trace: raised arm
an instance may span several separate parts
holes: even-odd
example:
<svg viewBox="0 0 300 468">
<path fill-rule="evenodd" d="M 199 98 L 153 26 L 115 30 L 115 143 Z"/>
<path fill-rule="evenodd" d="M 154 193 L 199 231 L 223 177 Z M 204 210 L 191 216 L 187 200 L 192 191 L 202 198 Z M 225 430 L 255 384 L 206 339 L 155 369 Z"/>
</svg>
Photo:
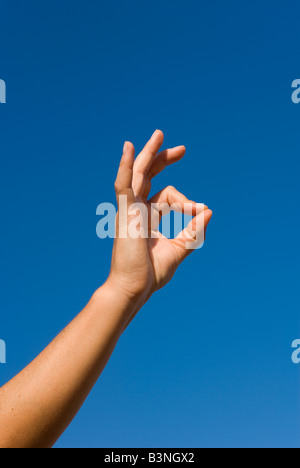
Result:
<svg viewBox="0 0 300 468">
<path fill-rule="evenodd" d="M 203 238 L 212 213 L 207 207 L 190 201 L 172 187 L 168 187 L 148 201 L 151 185 L 151 179 L 168 165 L 181 159 L 185 152 L 185 147 L 178 147 L 158 153 L 163 141 L 163 132 L 156 131 L 139 156 L 134 160 L 134 146 L 128 142 L 124 144 L 124 150 L 115 186 L 119 210 L 116 221 L 117 233 L 113 251 L 111 271 L 108 280 L 93 296 L 87 306 L 45 350 L 27 367 L 13 379 L 0 389 L 0 448 L 51 447 L 70 423 L 80 408 L 108 361 L 120 336 L 143 305 L 156 290 L 164 286 L 172 277 L 177 267 L 199 242 Z M 140 237 L 130 236 L 130 223 L 137 219 L 136 202 L 142 203 L 149 215 L 148 221 L 153 213 L 152 204 L 173 205 L 173 209 L 181 212 L 186 205 L 195 218 L 177 239 L 170 240 L 165 238 L 145 219 L 139 223 L 138 228 L 141 233 Z M 160 221 L 160 212 L 156 214 Z M 124 217 L 124 205 L 126 213 Z"/>
</svg>

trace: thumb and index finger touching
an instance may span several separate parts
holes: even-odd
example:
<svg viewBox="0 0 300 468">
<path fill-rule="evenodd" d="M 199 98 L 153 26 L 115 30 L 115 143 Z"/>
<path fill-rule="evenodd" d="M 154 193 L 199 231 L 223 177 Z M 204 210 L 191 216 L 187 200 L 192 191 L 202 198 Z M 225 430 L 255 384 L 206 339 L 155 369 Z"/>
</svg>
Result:
<svg viewBox="0 0 300 468">
<path fill-rule="evenodd" d="M 150 201 L 156 203 L 158 202 L 177 203 L 181 206 L 188 202 L 192 204 L 192 213 L 194 217 L 186 228 L 181 232 L 177 238 L 173 240 L 174 244 L 178 251 L 181 260 L 188 256 L 194 248 L 197 248 L 196 244 L 202 236 L 204 242 L 205 235 L 207 227 L 211 219 L 213 213 L 208 207 L 202 204 L 197 204 L 188 200 L 185 196 L 172 187 L 168 187 L 153 197 Z M 117 200 L 119 205 L 120 195 L 127 196 L 127 203 L 128 207 L 136 202 L 133 187 L 133 183 L 135 159 L 135 149 L 131 142 L 126 141 L 124 145 L 122 158 L 120 164 L 117 177 L 115 183 L 115 188 Z M 146 152 L 147 166 L 150 164 L 149 156 Z M 141 165 L 141 154 L 139 162 Z M 156 156 L 152 152 L 152 157 Z M 187 242 L 189 246 L 187 249 Z"/>
</svg>

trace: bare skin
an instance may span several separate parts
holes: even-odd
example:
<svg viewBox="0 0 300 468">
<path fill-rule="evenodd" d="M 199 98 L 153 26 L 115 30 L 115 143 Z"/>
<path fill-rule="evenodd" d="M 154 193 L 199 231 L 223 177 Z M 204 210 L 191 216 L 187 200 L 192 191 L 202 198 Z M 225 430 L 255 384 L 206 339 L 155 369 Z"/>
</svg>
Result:
<svg viewBox="0 0 300 468">
<path fill-rule="evenodd" d="M 111 272 L 105 284 L 97 290 L 86 307 L 35 360 L 13 379 L 0 389 L 0 448 L 51 448 L 76 415 L 107 363 L 120 337 L 128 325 L 152 294 L 170 281 L 179 265 L 193 250 L 186 250 L 186 242 L 195 240 L 192 230 L 196 225 L 194 219 L 181 237 L 172 240 L 161 237 L 157 238 L 118 238 L 118 230 L 113 250 Z M 176 203 L 182 207 L 186 203 L 191 203 L 193 214 L 201 219 L 200 225 L 205 231 L 213 213 L 205 206 L 199 211 L 196 203 L 189 200 L 172 187 L 167 188 L 149 200 L 152 178 L 158 174 L 167 166 L 181 159 L 186 149 L 182 146 L 160 152 L 164 137 L 162 131 L 156 131 L 136 160 L 132 143 L 126 142 L 115 186 L 118 203 L 121 195 L 127 195 L 129 221 L 131 216 L 130 206 L 137 201 L 144 203 L 150 211 L 150 203 L 158 202 Z"/>
</svg>

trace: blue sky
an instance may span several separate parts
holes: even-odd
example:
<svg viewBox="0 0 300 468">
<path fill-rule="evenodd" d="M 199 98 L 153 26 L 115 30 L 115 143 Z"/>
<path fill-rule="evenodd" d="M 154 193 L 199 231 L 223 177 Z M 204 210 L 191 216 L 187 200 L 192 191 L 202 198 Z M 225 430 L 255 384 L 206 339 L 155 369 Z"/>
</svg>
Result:
<svg viewBox="0 0 300 468">
<path fill-rule="evenodd" d="M 180 269 L 172 283 L 150 300 L 123 336 L 109 364 L 80 413 L 56 446 L 62 447 L 299 447 L 299 367 L 291 362 L 291 342 L 300 337 L 299 242 L 300 107 L 291 102 L 291 81 L 300 78 L 299 53 L 299 3 L 295 1 L 211 1 L 97 1 L 63 0 L 14 2 L 1 0 L 1 31 L 0 76 L 7 84 L 7 105 L 0 105 L 1 286 L 0 338 L 7 343 L 7 365 L 0 365 L 0 385 L 20 371 L 78 313 L 108 274 L 112 241 L 96 238 L 96 206 L 102 202 L 115 202 L 113 184 L 124 140 L 129 139 L 139 150 L 157 127 L 166 132 L 165 146 L 187 145 L 187 157 L 157 178 L 152 193 L 172 184 L 191 199 L 208 204 L 214 211 L 205 248 L 193 254 Z"/>
</svg>

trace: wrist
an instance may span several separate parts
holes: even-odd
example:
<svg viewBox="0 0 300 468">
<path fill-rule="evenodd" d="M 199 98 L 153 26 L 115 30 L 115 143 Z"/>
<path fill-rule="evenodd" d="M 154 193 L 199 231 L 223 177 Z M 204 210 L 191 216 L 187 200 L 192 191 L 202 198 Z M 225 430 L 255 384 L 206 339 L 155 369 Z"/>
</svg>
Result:
<svg viewBox="0 0 300 468">
<path fill-rule="evenodd" d="M 111 314 L 116 314 L 121 323 L 123 324 L 125 329 L 127 325 L 134 317 L 150 296 L 143 294 L 135 294 L 133 295 L 129 293 L 118 284 L 115 283 L 112 278 L 109 277 L 105 283 L 95 292 L 91 300 L 96 303 L 100 310 L 103 309 L 104 302 L 105 303 Z"/>
<path fill-rule="evenodd" d="M 151 296 L 154 291 L 152 289 L 152 284 L 149 280 L 149 284 L 143 281 L 142 284 L 138 284 L 138 282 L 119 275 L 111 272 L 105 284 L 110 290 L 117 294 L 122 296 L 132 304 L 144 304 Z"/>
</svg>

